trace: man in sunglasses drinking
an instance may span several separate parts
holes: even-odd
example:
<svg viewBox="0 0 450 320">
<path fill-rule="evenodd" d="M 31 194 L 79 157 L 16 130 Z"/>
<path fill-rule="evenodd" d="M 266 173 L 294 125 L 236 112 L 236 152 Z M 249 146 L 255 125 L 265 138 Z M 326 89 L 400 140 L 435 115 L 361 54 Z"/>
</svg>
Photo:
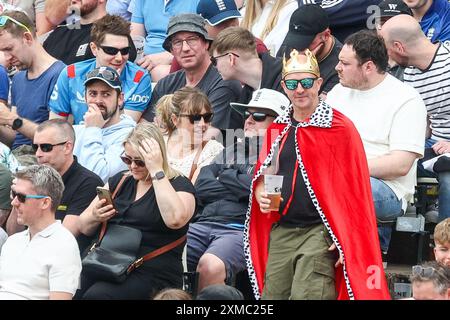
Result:
<svg viewBox="0 0 450 320">
<path fill-rule="evenodd" d="M 147 71 L 129 61 L 130 47 L 130 23 L 118 16 L 106 15 L 94 23 L 91 33 L 91 39 L 90 46 L 95 58 L 69 65 L 61 73 L 55 86 L 49 102 L 50 118 L 62 118 L 67 119 L 71 114 L 74 124 L 79 124 L 88 108 L 84 94 L 84 82 L 88 73 L 96 67 L 107 66 L 116 70 L 120 76 L 124 96 L 123 111 L 137 122 L 147 106 L 151 92 L 151 79 Z"/>
<path fill-rule="evenodd" d="M 322 82 L 317 61 L 309 49 L 302 53 L 292 50 L 289 61 L 283 60 L 282 86 L 291 103 L 290 107 L 267 128 L 266 139 L 256 165 L 246 223 L 244 246 L 248 269 L 255 296 L 270 299 L 388 299 L 389 295 L 383 270 L 380 250 L 377 244 L 377 232 L 374 210 L 372 205 L 367 164 L 362 143 L 358 132 L 349 119 L 326 104 L 318 95 Z M 274 174 L 283 176 L 281 195 L 282 201 L 278 211 L 269 211 L 272 202 L 264 190 L 264 174 Z M 372 267 L 377 273 L 367 272 Z"/>
</svg>

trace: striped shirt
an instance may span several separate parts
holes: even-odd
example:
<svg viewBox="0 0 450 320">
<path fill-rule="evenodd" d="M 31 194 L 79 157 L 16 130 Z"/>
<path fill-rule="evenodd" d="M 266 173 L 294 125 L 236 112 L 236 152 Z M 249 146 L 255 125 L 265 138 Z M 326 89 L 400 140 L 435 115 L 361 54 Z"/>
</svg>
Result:
<svg viewBox="0 0 450 320">
<path fill-rule="evenodd" d="M 450 140 L 450 48 L 441 43 L 437 51 L 433 60 L 427 69 L 421 70 L 415 67 L 409 67 L 405 69 L 404 76 L 404 82 L 414 87 L 420 94 L 427 108 L 427 112 L 431 125 L 431 138 L 437 140 Z"/>
</svg>

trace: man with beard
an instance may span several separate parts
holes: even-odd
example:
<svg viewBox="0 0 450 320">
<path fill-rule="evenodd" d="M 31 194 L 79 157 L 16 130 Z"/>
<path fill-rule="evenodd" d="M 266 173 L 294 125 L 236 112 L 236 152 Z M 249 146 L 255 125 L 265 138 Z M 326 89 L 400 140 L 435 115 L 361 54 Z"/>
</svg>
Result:
<svg viewBox="0 0 450 320">
<path fill-rule="evenodd" d="M 120 160 L 120 155 L 123 151 L 123 142 L 130 132 L 136 125 L 135 121 L 129 116 L 121 113 L 124 100 L 119 74 L 113 68 L 107 67 L 99 67 L 87 73 L 85 84 L 86 89 L 85 94 L 88 110 L 84 116 L 84 123 L 79 125 L 74 126 L 76 137 L 74 152 L 78 159 L 80 164 L 92 171 L 101 177 L 105 183 L 112 176 L 121 171 L 127 170 L 127 166 Z"/>
<path fill-rule="evenodd" d="M 70 7 L 74 13 L 79 13 L 80 17 L 79 23 L 74 25 L 70 24 L 64 24 L 59 26 L 48 36 L 43 45 L 46 51 L 54 57 L 61 60 L 68 65 L 73 63 L 82 61 L 93 58 L 94 56 L 89 45 L 90 41 L 90 35 L 93 23 L 107 14 L 106 9 L 107 0 L 72 0 Z M 133 61 L 136 56 L 136 51 L 133 44 L 129 60 Z"/>
<path fill-rule="evenodd" d="M 327 12 L 321 6 L 312 4 L 300 6 L 291 16 L 289 26 L 289 30 L 283 43 L 277 54 L 278 57 L 282 57 L 290 53 L 293 48 L 301 51 L 308 49 L 314 53 L 318 61 L 323 82 L 319 92 L 323 99 L 329 91 L 339 82 L 339 79 L 335 67 L 338 62 L 338 57 L 339 53 L 342 48 L 342 43 L 331 34 L 330 28 L 330 24 Z"/>
<path fill-rule="evenodd" d="M 14 149 L 22 145 L 31 145 L 31 140 L 38 124 L 49 118 L 48 103 L 53 87 L 57 80 L 59 74 L 65 65 L 51 56 L 44 50 L 36 37 L 36 32 L 32 22 L 22 11 L 5 11 L 0 17 L 0 51 L 3 51 L 7 62 L 21 70 L 13 77 L 11 89 L 11 103 L 15 108 L 9 109 L 5 104 L 0 104 L 0 136 L 2 141 L 14 140 L 12 148 Z"/>
<path fill-rule="evenodd" d="M 124 97 L 124 112 L 136 121 L 140 118 L 147 105 L 151 91 L 151 80 L 147 71 L 129 61 L 131 52 L 130 49 L 132 42 L 129 37 L 130 31 L 130 23 L 118 16 L 110 15 L 105 15 L 93 24 L 90 37 L 90 46 L 95 58 L 75 63 L 68 66 L 62 71 L 55 86 L 49 102 L 50 114 L 50 118 L 54 118 L 58 117 L 65 118 L 72 114 L 74 124 L 78 124 L 83 118 L 84 113 L 88 110 L 83 93 L 86 74 L 96 67 L 104 66 L 108 66 L 115 69 L 120 75 Z"/>
<path fill-rule="evenodd" d="M 365 30 L 354 34 L 347 39 L 339 55 L 339 62 L 336 67 L 340 81 L 327 95 L 327 102 L 352 120 L 361 136 L 368 162 L 373 200 L 375 205 L 375 211 L 378 221 L 385 222 L 394 220 L 406 212 L 407 203 L 412 200 L 415 189 L 417 159 L 423 156 L 426 124 L 426 110 L 425 105 L 418 92 L 386 72 L 388 64 L 388 53 L 382 38 L 372 31 Z M 378 229 L 382 251 L 387 254 L 392 230 L 391 226 L 379 226 Z M 393 17 L 387 23 L 397 17 Z"/>
</svg>

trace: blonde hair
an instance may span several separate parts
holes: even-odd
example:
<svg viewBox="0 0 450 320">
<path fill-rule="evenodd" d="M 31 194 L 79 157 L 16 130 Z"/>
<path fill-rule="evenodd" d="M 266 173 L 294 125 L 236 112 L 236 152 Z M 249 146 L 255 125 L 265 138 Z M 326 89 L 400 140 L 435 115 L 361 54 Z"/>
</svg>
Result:
<svg viewBox="0 0 450 320">
<path fill-rule="evenodd" d="M 245 7 L 245 14 L 243 19 L 241 23 L 241 26 L 251 31 L 254 24 L 257 19 L 259 19 L 263 10 L 263 6 L 261 0 L 247 0 Z M 271 32 L 278 22 L 278 17 L 281 10 L 286 4 L 287 0 L 276 0 L 274 5 L 271 11 L 261 34 L 256 36 L 264 40 L 267 35 Z"/>
<path fill-rule="evenodd" d="M 161 132 L 159 128 L 153 123 L 144 122 L 138 124 L 130 133 L 123 143 L 123 145 L 128 144 L 132 146 L 141 156 L 143 159 L 143 155 L 139 151 L 139 147 L 144 139 L 149 139 L 153 138 L 158 144 L 160 148 L 163 160 L 163 170 L 168 179 L 171 179 L 180 175 L 181 175 L 178 171 L 169 166 L 168 161 L 166 146 Z"/>
<path fill-rule="evenodd" d="M 447 218 L 436 225 L 434 232 L 434 241 L 440 244 L 443 244 L 450 243 L 450 218 Z"/>
<path fill-rule="evenodd" d="M 160 99 L 156 108 L 156 112 L 159 117 L 169 136 L 175 131 L 176 127 L 172 120 L 171 114 L 173 114 L 178 117 L 181 113 L 194 114 L 199 114 L 204 108 L 208 113 L 213 111 L 207 96 L 199 89 L 194 87 L 184 87 L 174 92 L 172 95 L 165 96 Z"/>
<path fill-rule="evenodd" d="M 154 296 L 153 300 L 192 300 L 192 296 L 188 293 L 187 292 L 180 289 L 171 288 L 167 288 L 162 290 Z"/>
<path fill-rule="evenodd" d="M 240 27 L 230 27 L 221 31 L 213 42 L 211 46 L 211 51 L 217 51 L 218 55 L 233 50 L 238 50 L 252 54 L 257 57 L 256 42 L 254 35 L 248 30 L 244 28 Z"/>
</svg>

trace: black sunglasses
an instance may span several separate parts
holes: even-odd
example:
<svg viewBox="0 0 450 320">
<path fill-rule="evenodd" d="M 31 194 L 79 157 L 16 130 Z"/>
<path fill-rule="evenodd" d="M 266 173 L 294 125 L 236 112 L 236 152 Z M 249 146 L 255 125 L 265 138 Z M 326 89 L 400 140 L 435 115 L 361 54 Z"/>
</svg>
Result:
<svg viewBox="0 0 450 320">
<path fill-rule="evenodd" d="M 121 155 L 120 157 L 123 162 L 127 165 L 131 165 L 133 162 L 139 167 L 145 167 L 145 161 L 144 161 L 140 159 L 133 159 L 125 155 Z"/>
<path fill-rule="evenodd" d="M 39 148 L 44 152 L 50 152 L 52 151 L 54 146 L 57 146 L 66 144 L 69 141 L 64 141 L 66 142 L 63 142 L 55 144 L 46 143 L 40 144 L 32 144 L 32 148 L 35 153 L 38 149 Z"/>
<path fill-rule="evenodd" d="M 184 117 L 188 117 L 191 124 L 194 124 L 194 122 L 197 122 L 201 120 L 202 117 L 205 123 L 207 123 L 211 122 L 213 117 L 213 113 L 206 113 L 204 114 L 179 114 L 179 116 Z"/>
<path fill-rule="evenodd" d="M 211 55 L 210 60 L 213 66 L 217 66 L 217 62 L 218 58 L 226 56 L 230 54 L 236 57 L 238 57 L 240 56 L 232 52 L 228 52 L 226 53 L 225 53 L 221 55 L 215 56 L 216 57 L 212 56 Z"/>
<path fill-rule="evenodd" d="M 113 55 L 115 56 L 120 50 L 121 55 L 128 55 L 130 50 L 130 47 L 121 48 L 121 49 L 109 46 L 99 46 L 105 53 L 109 55 Z"/>
<path fill-rule="evenodd" d="M 265 121 L 268 115 L 269 117 L 270 115 L 260 112 L 251 112 L 247 110 L 244 113 L 244 118 L 245 120 L 249 118 L 250 116 L 251 115 L 254 120 L 254 121 L 259 122 Z"/>
<path fill-rule="evenodd" d="M 49 198 L 49 196 L 41 195 L 28 195 L 20 193 L 18 193 L 13 190 L 11 190 L 11 195 L 10 193 L 11 200 L 12 200 L 17 197 L 18 201 L 22 203 L 25 203 L 26 199 L 29 198 L 34 199 L 38 199 Z"/>
<path fill-rule="evenodd" d="M 317 80 L 317 78 L 305 78 L 300 80 L 294 79 L 284 80 L 285 85 L 288 90 L 293 90 L 297 89 L 299 82 L 303 89 L 308 89 L 312 88 L 313 85 L 315 80 Z"/>
</svg>

